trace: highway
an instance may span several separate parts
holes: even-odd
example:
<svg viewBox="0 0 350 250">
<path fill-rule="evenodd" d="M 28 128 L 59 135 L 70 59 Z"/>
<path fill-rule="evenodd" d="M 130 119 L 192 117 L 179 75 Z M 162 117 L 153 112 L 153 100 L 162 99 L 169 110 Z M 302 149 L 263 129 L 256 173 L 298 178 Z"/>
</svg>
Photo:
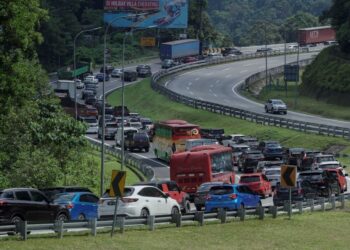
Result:
<svg viewBox="0 0 350 250">
<path fill-rule="evenodd" d="M 194 98 L 229 106 L 257 113 L 265 113 L 263 104 L 259 104 L 240 95 L 237 90 L 242 82 L 251 75 L 265 70 L 265 58 L 254 59 L 219 65 L 202 68 L 191 71 L 178 75 L 166 84 L 166 87 L 177 93 Z M 341 127 L 350 128 L 350 122 L 330 119 L 314 115 L 300 113 L 288 111 L 288 114 L 282 116 L 290 119 Z M 268 68 L 272 68 L 284 64 L 284 56 L 268 57 Z M 300 54 L 300 59 L 307 59 L 317 53 L 309 53 L 307 54 Z M 287 63 L 296 61 L 296 55 L 287 55 Z M 271 116 L 276 116 L 279 114 L 268 114 Z"/>
</svg>

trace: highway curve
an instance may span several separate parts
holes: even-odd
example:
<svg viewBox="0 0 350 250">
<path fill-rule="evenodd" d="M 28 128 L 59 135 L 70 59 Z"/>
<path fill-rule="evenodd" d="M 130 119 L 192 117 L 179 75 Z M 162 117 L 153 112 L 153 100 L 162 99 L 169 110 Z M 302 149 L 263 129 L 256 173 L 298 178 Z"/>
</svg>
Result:
<svg viewBox="0 0 350 250">
<path fill-rule="evenodd" d="M 212 66 L 198 69 L 186 72 L 175 77 L 165 84 L 168 88 L 177 93 L 194 98 L 237 108 L 258 113 L 265 113 L 263 104 L 258 103 L 241 96 L 237 91 L 239 84 L 251 75 L 265 70 L 265 58 L 259 58 Z M 287 115 L 281 115 L 284 117 L 295 120 L 321 124 L 332 126 L 337 126 L 346 128 L 350 128 L 350 122 L 331 119 L 313 115 L 289 111 Z M 268 68 L 276 67 L 284 64 L 284 56 L 268 57 Z M 297 60 L 296 55 L 287 55 L 287 63 L 294 62 Z M 300 54 L 300 60 L 309 58 L 316 53 Z M 267 114 L 271 116 L 281 116 L 278 114 Z"/>
</svg>

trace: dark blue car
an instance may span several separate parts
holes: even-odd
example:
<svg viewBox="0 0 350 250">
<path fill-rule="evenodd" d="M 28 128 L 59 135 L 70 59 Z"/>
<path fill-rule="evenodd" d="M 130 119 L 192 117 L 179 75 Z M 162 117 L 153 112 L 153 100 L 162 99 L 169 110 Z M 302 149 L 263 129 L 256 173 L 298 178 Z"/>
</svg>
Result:
<svg viewBox="0 0 350 250">
<path fill-rule="evenodd" d="M 73 193 L 64 193 L 57 195 L 55 199 L 54 198 L 54 203 L 59 204 L 64 204 L 69 211 L 71 220 L 86 220 L 96 218 L 98 217 L 98 206 L 99 198 L 95 195 L 91 193 L 87 192 L 77 192 Z"/>
<path fill-rule="evenodd" d="M 229 184 L 225 184 L 223 185 L 219 185 L 211 187 L 205 205 L 205 211 L 208 212 L 215 211 L 221 208 L 228 210 L 235 210 L 239 208 L 245 208 L 261 206 L 261 203 L 259 195 L 255 194 L 249 187 L 245 185 Z"/>
<path fill-rule="evenodd" d="M 104 73 L 99 73 L 96 75 L 96 79 L 97 78 L 99 82 L 103 82 Z M 106 73 L 105 81 L 109 81 L 110 80 L 110 76 L 107 74 Z"/>
</svg>

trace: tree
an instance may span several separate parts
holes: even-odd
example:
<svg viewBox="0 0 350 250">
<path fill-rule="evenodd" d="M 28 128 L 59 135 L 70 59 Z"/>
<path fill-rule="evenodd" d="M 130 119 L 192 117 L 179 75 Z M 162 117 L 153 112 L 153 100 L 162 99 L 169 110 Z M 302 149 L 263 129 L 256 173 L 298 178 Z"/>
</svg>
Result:
<svg viewBox="0 0 350 250">
<path fill-rule="evenodd" d="M 324 12 L 320 18 L 321 22 L 329 18 L 331 21 L 332 27 L 334 27 L 336 31 L 337 40 L 339 43 L 340 47 L 342 51 L 348 54 L 350 53 L 350 2 L 347 0 L 333 0 L 333 4 L 329 10 Z"/>
</svg>

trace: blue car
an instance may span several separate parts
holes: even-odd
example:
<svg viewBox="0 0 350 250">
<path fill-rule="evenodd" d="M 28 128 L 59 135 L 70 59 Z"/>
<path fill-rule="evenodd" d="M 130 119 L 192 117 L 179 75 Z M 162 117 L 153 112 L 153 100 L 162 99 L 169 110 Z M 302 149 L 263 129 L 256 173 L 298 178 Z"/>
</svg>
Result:
<svg viewBox="0 0 350 250">
<path fill-rule="evenodd" d="M 222 185 L 218 185 L 211 187 L 206 199 L 205 206 L 205 211 L 208 212 L 216 211 L 220 208 L 227 210 L 235 210 L 241 207 L 247 208 L 252 207 L 256 207 L 261 205 L 260 197 L 252 191 L 249 187 L 245 185 L 229 184 L 224 184 Z"/>
<path fill-rule="evenodd" d="M 98 217 L 98 206 L 99 198 L 95 195 L 89 192 L 77 192 L 73 193 L 63 193 L 56 196 L 54 200 L 54 204 L 64 204 L 69 211 L 71 220 L 86 220 L 96 218 Z"/>
<path fill-rule="evenodd" d="M 99 73 L 96 75 L 96 79 L 97 78 L 99 82 L 103 82 L 104 74 L 105 73 Z M 106 73 L 105 81 L 109 81 L 110 80 L 110 76 L 107 74 Z"/>
</svg>

